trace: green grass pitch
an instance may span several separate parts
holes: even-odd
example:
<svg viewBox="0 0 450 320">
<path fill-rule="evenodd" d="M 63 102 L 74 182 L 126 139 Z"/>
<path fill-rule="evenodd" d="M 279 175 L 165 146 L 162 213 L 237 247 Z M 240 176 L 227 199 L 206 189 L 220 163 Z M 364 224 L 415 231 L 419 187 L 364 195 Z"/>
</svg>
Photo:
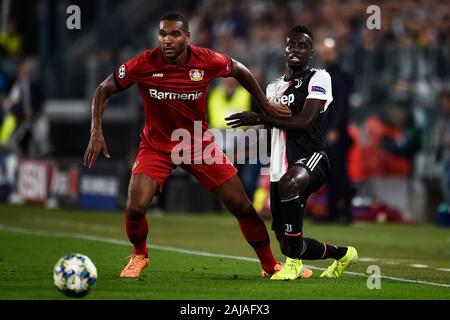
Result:
<svg viewBox="0 0 450 320">
<path fill-rule="evenodd" d="M 172 215 L 148 215 L 151 263 L 140 279 L 122 279 L 118 276 L 132 250 L 124 231 L 122 214 L 109 213 L 43 209 L 34 207 L 20 207 L 0 205 L 0 299 L 68 299 L 53 287 L 52 270 L 58 258 L 70 252 L 78 252 L 88 255 L 98 268 L 98 281 L 94 288 L 84 299 L 159 299 L 163 300 L 204 299 L 248 299 L 252 300 L 279 299 L 450 299 L 450 230 L 429 225 L 423 226 L 412 226 L 369 224 L 356 224 L 349 227 L 306 223 L 304 229 L 307 236 L 339 245 L 354 245 L 358 250 L 361 260 L 338 280 L 319 279 L 320 272 L 332 261 L 305 261 L 314 271 L 314 278 L 285 282 L 272 281 L 260 278 L 260 268 L 251 249 L 242 237 L 235 219 L 229 214 Z M 367 286 L 367 267 L 376 264 L 381 270 L 381 288 L 369 290 Z M 278 259 L 284 260 L 277 247 L 276 240 L 272 237 L 272 246 Z"/>
</svg>

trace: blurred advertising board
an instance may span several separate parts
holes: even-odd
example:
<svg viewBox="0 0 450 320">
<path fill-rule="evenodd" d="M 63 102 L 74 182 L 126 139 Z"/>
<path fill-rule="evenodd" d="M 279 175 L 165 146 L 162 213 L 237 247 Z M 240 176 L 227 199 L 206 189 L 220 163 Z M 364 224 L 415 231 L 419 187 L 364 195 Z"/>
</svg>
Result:
<svg viewBox="0 0 450 320">
<path fill-rule="evenodd" d="M 49 169 L 47 160 L 29 159 L 24 158 L 19 160 L 17 187 L 17 192 L 21 199 L 26 202 L 41 203 L 45 203 L 48 194 L 47 190 Z"/>
<path fill-rule="evenodd" d="M 10 154 L 0 152 L 0 202 L 6 202 L 14 186 L 15 182 L 15 172 L 16 168 L 15 167 L 17 164 L 17 160 L 15 156 Z"/>
<path fill-rule="evenodd" d="M 51 207 L 68 206 L 72 207 L 78 203 L 79 179 L 80 172 L 79 165 L 74 163 L 58 162 L 52 162 L 50 165 L 49 197 L 47 204 Z"/>
<path fill-rule="evenodd" d="M 120 168 L 119 164 L 112 163 L 98 162 L 95 166 L 89 169 L 85 167 L 81 167 L 79 186 L 79 205 L 82 209 L 111 211 L 118 210 L 118 200 L 120 189 Z"/>
</svg>

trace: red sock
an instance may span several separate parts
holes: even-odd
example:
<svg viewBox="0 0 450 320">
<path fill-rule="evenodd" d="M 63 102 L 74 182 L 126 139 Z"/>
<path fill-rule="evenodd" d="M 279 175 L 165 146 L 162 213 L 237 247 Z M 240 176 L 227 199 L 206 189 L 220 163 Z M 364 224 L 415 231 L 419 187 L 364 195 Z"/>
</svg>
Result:
<svg viewBox="0 0 450 320">
<path fill-rule="evenodd" d="M 145 216 L 137 220 L 130 220 L 126 214 L 125 219 L 126 232 L 130 241 L 134 244 L 134 255 L 143 255 L 148 256 L 148 250 L 146 242 L 147 238 L 148 230 L 148 225 L 147 220 Z"/>
<path fill-rule="evenodd" d="M 264 222 L 256 215 L 249 218 L 238 219 L 241 231 L 248 243 L 252 246 L 256 253 L 260 261 L 261 265 L 264 270 L 270 274 L 272 274 L 274 270 L 274 267 L 277 262 L 274 257 L 271 250 L 269 236 Z"/>
</svg>

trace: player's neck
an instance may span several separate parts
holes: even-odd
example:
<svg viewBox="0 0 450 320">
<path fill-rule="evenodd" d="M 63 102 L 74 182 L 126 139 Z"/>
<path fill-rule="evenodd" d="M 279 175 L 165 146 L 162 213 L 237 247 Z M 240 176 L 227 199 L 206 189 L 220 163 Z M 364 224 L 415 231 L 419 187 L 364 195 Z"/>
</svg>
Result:
<svg viewBox="0 0 450 320">
<path fill-rule="evenodd" d="M 189 60 L 190 56 L 190 52 L 189 48 L 186 48 L 181 54 L 174 58 L 173 59 L 167 58 L 163 56 L 163 60 L 164 59 L 166 63 L 173 65 L 182 65 L 186 63 Z"/>
<path fill-rule="evenodd" d="M 285 75 L 285 80 L 287 80 L 288 81 L 303 75 L 309 68 L 308 64 L 304 66 L 300 66 L 296 68 L 293 68 L 289 66 L 287 67 Z"/>
</svg>

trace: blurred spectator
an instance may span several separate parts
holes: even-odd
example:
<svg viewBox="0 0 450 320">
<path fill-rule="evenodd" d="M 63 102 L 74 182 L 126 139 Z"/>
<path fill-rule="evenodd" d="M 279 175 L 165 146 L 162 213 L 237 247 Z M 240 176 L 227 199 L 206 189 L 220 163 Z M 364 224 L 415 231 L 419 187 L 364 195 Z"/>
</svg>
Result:
<svg viewBox="0 0 450 320">
<path fill-rule="evenodd" d="M 318 46 L 318 52 L 321 59 L 324 62 L 326 71 L 331 75 L 333 100 L 328 109 L 325 120 L 326 136 L 331 166 L 331 170 L 327 185 L 328 201 L 328 220 L 331 222 L 350 223 L 352 218 L 351 213 L 351 203 L 352 193 L 347 166 L 347 156 L 351 141 L 348 133 L 349 111 L 349 97 L 352 91 L 353 83 L 352 77 L 340 67 L 336 60 L 337 56 L 335 39 L 327 38 Z"/>
<path fill-rule="evenodd" d="M 2 123 L 5 115 L 5 112 L 3 106 L 4 100 L 7 93 L 7 80 L 5 75 L 3 75 L 0 71 L 0 124 Z"/>
<path fill-rule="evenodd" d="M 233 157 L 236 161 L 237 156 L 236 151 L 235 139 L 226 139 L 226 133 L 227 125 L 224 119 L 232 114 L 252 110 L 252 102 L 251 95 L 242 87 L 238 83 L 234 78 L 230 77 L 221 79 L 218 85 L 211 90 L 208 95 L 207 105 L 208 111 L 208 120 L 210 128 L 219 129 L 222 133 L 223 142 L 222 149 L 229 157 L 233 151 Z M 251 200 L 255 191 L 260 170 L 260 164 L 250 164 L 246 160 L 244 164 L 238 163 L 234 163 L 237 169 L 245 190 Z M 245 139 L 245 135 L 237 136 L 237 139 Z M 236 131 L 237 135 L 240 132 Z"/>
<path fill-rule="evenodd" d="M 19 56 L 22 52 L 22 36 L 17 32 L 16 27 L 16 21 L 11 19 L 7 21 L 6 26 L 4 31 L 0 31 L 0 48 L 5 51 L 9 55 L 15 57 Z"/>
<path fill-rule="evenodd" d="M 39 83 L 32 78 L 32 73 L 34 66 L 32 60 L 26 60 L 20 65 L 16 81 L 12 87 L 3 105 L 6 115 L 0 128 L 0 144 L 5 144 L 16 143 L 21 154 L 29 155 L 30 151 L 33 129 L 36 121 L 40 115 L 43 103 L 43 93 Z"/>
<path fill-rule="evenodd" d="M 261 85 L 264 87 L 271 81 L 281 75 L 284 69 L 284 59 L 283 55 L 284 49 L 285 33 L 288 27 L 284 27 L 273 20 L 269 14 L 266 18 L 256 22 L 251 28 L 250 32 L 251 34 L 248 45 L 248 51 L 247 55 L 244 59 L 248 64 L 262 69 Z"/>
<path fill-rule="evenodd" d="M 4 30 L 0 30 L 0 97 L 0 101 L 4 98 L 12 85 L 15 82 L 18 69 L 19 60 L 22 53 L 22 37 L 16 30 L 16 23 L 14 19 L 9 19 L 6 24 Z M 0 107 L 1 109 L 1 102 Z"/>
<path fill-rule="evenodd" d="M 443 172 L 441 176 L 441 187 L 444 199 L 445 205 L 448 207 L 450 204 L 450 90 L 443 90 L 439 95 L 439 105 L 441 109 L 440 112 L 441 116 L 437 122 L 435 128 L 435 134 L 437 139 L 437 145 L 436 160 L 443 164 Z"/>
<path fill-rule="evenodd" d="M 423 131 L 417 122 L 412 111 L 409 106 L 397 103 L 393 103 L 386 106 L 384 113 L 380 116 L 376 115 L 370 117 L 366 119 L 360 131 L 355 126 L 351 126 L 351 132 L 354 143 L 351 152 L 350 164 L 353 180 L 361 182 L 367 179 L 384 177 L 411 178 L 413 174 L 413 170 L 415 158 L 422 146 Z"/>
<path fill-rule="evenodd" d="M 374 4 L 370 0 L 352 1 L 329 0 L 325 1 L 269 0 L 227 1 L 219 0 L 176 1 L 175 8 L 188 15 L 193 35 L 191 39 L 192 44 L 208 47 L 220 52 L 224 52 L 250 66 L 261 68 L 263 72 L 261 85 L 266 86 L 268 81 L 279 76 L 283 69 L 283 39 L 288 26 L 303 24 L 313 30 L 316 39 L 334 38 L 339 47 L 336 61 L 343 68 L 352 72 L 355 81 L 353 105 L 360 106 L 361 112 L 354 114 L 359 122 L 372 113 L 380 113 L 393 83 L 400 80 L 407 82 L 413 93 L 414 99 L 423 100 L 421 107 L 432 106 L 432 99 L 442 84 L 450 80 L 450 52 L 448 45 L 450 38 L 450 14 L 447 1 L 441 0 L 414 1 L 410 0 L 395 2 L 383 0 L 376 3 L 381 9 L 381 30 L 369 30 L 366 25 L 368 5 Z M 132 23 L 119 13 L 120 5 L 113 2 L 110 6 L 111 19 L 124 26 L 127 35 L 133 34 L 133 38 L 120 38 L 118 46 L 131 45 L 135 50 L 139 44 L 148 43 L 148 34 L 138 29 L 145 25 L 155 26 L 160 13 L 170 9 L 170 4 L 160 3 L 153 16 L 144 15 Z M 52 52 L 56 57 L 45 57 L 49 61 L 42 73 L 56 79 L 60 67 L 56 64 L 73 49 L 78 52 L 78 58 L 93 55 L 93 45 L 78 49 L 75 42 L 68 41 L 63 43 L 57 52 Z M 81 36 L 87 42 L 92 33 L 109 21 L 98 19 L 98 21 L 85 21 L 95 25 L 91 32 L 84 32 Z M 96 59 L 117 61 L 120 48 L 110 47 L 111 56 L 101 54 Z M 75 57 L 65 66 L 67 74 L 72 74 L 79 64 Z M 53 95 L 66 91 L 53 89 Z M 95 20 L 98 16 L 94 15 L 86 18 Z M 79 94 L 72 91 L 63 94 Z M 98 61 L 99 66 L 106 61 Z M 133 0 L 128 6 L 133 7 Z M 25 39 L 31 35 L 24 34 Z"/>
<path fill-rule="evenodd" d="M 251 96 L 244 88 L 240 86 L 234 78 L 230 77 L 221 79 L 218 85 L 213 88 L 209 93 L 208 98 L 208 119 L 209 123 L 212 128 L 225 129 L 227 128 L 225 118 L 235 113 L 247 111 L 251 111 Z"/>
<path fill-rule="evenodd" d="M 394 104 L 386 108 L 385 119 L 386 123 L 394 129 L 398 129 L 401 134 L 397 137 L 386 135 L 382 137 L 380 143 L 382 148 L 393 155 L 399 157 L 409 160 L 411 162 L 410 171 L 410 177 L 412 173 L 413 164 L 415 157 L 422 145 L 422 132 L 415 119 L 410 105 Z"/>
</svg>

